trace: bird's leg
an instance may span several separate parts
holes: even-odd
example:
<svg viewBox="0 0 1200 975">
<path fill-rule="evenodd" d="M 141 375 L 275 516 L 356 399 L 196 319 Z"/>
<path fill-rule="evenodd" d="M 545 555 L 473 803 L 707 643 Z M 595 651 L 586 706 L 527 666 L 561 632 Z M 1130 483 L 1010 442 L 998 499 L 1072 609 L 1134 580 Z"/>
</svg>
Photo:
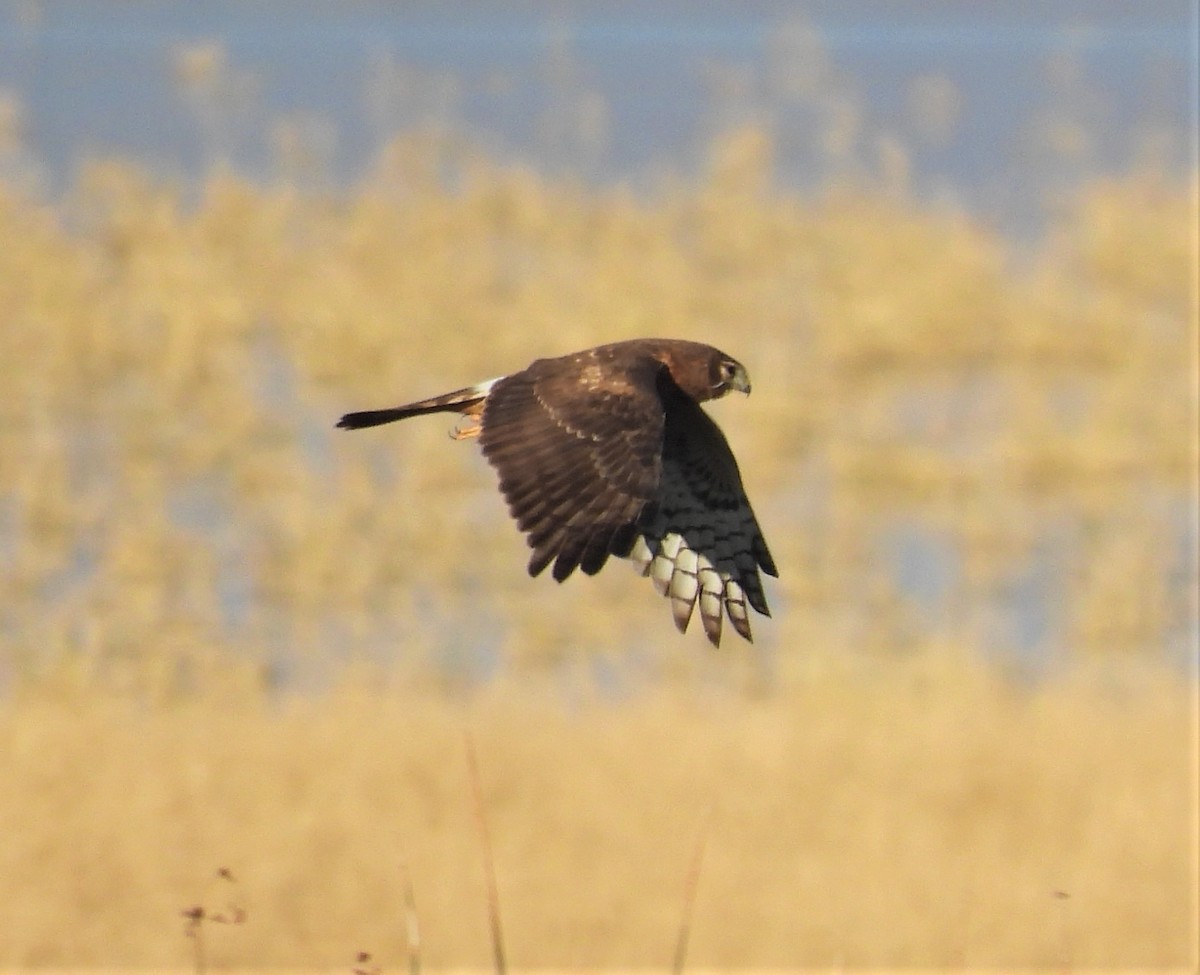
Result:
<svg viewBox="0 0 1200 975">
<path fill-rule="evenodd" d="M 462 418 L 459 423 L 450 433 L 452 439 L 459 441 L 476 437 L 480 434 L 482 427 L 482 418 L 484 406 L 484 398 L 465 404 L 461 410 Z"/>
<path fill-rule="evenodd" d="M 473 438 L 478 436 L 482 429 L 482 425 L 479 419 L 474 417 L 465 417 L 456 427 L 450 431 L 450 437 L 457 441 Z"/>
</svg>

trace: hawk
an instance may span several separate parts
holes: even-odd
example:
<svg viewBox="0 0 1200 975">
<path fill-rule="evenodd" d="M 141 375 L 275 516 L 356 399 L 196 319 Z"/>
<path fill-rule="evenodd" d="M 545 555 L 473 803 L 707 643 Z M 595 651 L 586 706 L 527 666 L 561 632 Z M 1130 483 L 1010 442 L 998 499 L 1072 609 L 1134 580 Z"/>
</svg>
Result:
<svg viewBox="0 0 1200 975">
<path fill-rule="evenodd" d="M 752 640 L 747 605 L 769 617 L 759 570 L 776 577 L 777 571 L 743 487 L 737 463 L 721 430 L 698 404 L 736 390 L 749 395 L 750 381 L 744 365 L 711 346 L 684 340 L 640 339 L 604 345 L 561 357 L 536 360 L 526 369 L 432 398 L 392 408 L 345 414 L 336 426 L 353 430 L 435 412 L 457 412 L 466 417 L 452 435 L 456 439 L 478 437 L 484 454 L 495 469 L 510 512 L 533 551 L 527 569 L 535 577 L 553 562 L 552 576 L 561 583 L 577 568 L 591 576 L 612 556 L 627 558 L 670 600 L 676 627 L 684 633 L 697 605 L 707 638 L 718 647 L 725 615 L 740 636 Z"/>
</svg>

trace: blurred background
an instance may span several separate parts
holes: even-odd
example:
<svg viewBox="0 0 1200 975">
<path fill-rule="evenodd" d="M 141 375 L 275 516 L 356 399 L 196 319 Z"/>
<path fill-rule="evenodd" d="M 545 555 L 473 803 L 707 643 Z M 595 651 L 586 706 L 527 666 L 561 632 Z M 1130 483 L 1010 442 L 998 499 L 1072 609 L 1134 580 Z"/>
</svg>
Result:
<svg viewBox="0 0 1200 975">
<path fill-rule="evenodd" d="M 0 964 L 175 964 L 187 956 L 173 910 L 231 857 L 261 920 L 227 936 L 230 964 L 337 965 L 354 959 L 356 924 L 399 956 L 403 927 L 366 906 L 396 896 L 398 843 L 443 933 L 484 911 L 462 783 L 438 774 L 459 761 L 463 726 L 484 735 L 511 909 L 529 964 L 648 965 L 668 956 L 687 849 L 661 843 L 694 830 L 703 804 L 714 807 L 711 923 L 698 926 L 698 958 L 710 964 L 1185 964 L 1193 945 L 1197 535 L 1197 13 L 1191 2 L 513 4 L 3 2 L 0 6 L 0 773 L 12 797 L 0 806 L 0 903 L 24 905 Z M 429 396 L 589 345 L 648 334 L 711 341 L 748 365 L 754 396 L 714 404 L 781 572 L 751 646 L 675 634 L 666 603 L 618 561 L 593 580 L 528 579 L 525 549 L 476 446 L 448 441 L 449 417 L 350 434 L 332 429 L 341 413 Z M 488 957 L 484 926 L 427 947 L 431 964 L 478 964 Z M 669 801 L 682 817 L 640 831 L 647 807 Z M 662 890 L 629 889 L 633 872 L 661 868 Z M 627 863 L 631 829 L 648 845 Z"/>
</svg>

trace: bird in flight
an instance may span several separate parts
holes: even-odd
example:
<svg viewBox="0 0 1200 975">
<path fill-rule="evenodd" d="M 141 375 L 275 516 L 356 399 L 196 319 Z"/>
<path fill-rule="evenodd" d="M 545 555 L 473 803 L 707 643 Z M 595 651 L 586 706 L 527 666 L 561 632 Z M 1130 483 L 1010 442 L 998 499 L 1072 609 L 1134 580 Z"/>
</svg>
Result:
<svg viewBox="0 0 1200 975">
<path fill-rule="evenodd" d="M 478 437 L 485 456 L 495 469 L 511 514 L 533 550 L 527 569 L 535 577 L 553 562 L 552 576 L 561 583 L 577 568 L 592 576 L 613 556 L 627 558 L 670 600 L 676 627 L 684 633 L 697 605 L 706 636 L 719 647 L 724 617 L 744 639 L 752 639 L 748 609 L 770 616 L 759 572 L 778 574 L 742 484 L 738 466 L 723 434 L 698 404 L 735 390 L 750 393 L 748 372 L 739 362 L 711 346 L 684 340 L 639 339 L 608 344 L 557 358 L 538 359 L 521 371 L 428 399 L 393 408 L 347 413 L 336 426 L 356 430 L 428 413 L 457 412 L 465 418 L 452 435 L 456 440 Z"/>
</svg>

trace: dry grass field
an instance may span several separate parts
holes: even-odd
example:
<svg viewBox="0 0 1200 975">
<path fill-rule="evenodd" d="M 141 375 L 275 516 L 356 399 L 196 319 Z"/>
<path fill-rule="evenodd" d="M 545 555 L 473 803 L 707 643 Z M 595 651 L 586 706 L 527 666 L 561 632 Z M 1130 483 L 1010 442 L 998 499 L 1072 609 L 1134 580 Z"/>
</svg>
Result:
<svg viewBox="0 0 1200 975">
<path fill-rule="evenodd" d="M 503 682 L 457 706 L 432 694 L 359 688 L 271 705 L 231 694 L 155 707 L 63 692 L 24 700 L 0 719 L 7 764 L 1 812 L 6 965 L 186 966 L 190 955 L 180 912 L 198 903 L 215 912 L 244 907 L 246 923 L 205 929 L 210 963 L 243 967 L 349 967 L 361 949 L 393 972 L 405 965 L 404 871 L 412 881 L 426 966 L 487 966 L 490 956 L 483 868 L 465 757 L 464 734 L 476 743 L 510 963 L 517 967 L 637 968 L 670 966 L 692 847 L 707 818 L 707 848 L 697 888 L 690 958 L 702 967 L 1155 967 L 1185 964 L 1193 950 L 1195 917 L 1194 695 L 1164 674 L 1064 680 L 1030 694 L 967 664 L 883 662 L 868 673 L 824 663 L 780 693 L 760 700 L 713 686 L 650 690 L 620 707 L 594 702 L 566 706 L 558 689 Z"/>
<path fill-rule="evenodd" d="M 245 923 L 205 928 L 210 963 L 238 967 L 351 967 L 359 950 L 392 972 L 405 962 L 403 872 L 412 880 L 426 966 L 485 966 L 490 958 L 482 868 L 463 740 L 475 739 L 512 965 L 669 966 L 695 837 L 708 822 L 690 954 L 695 966 L 1159 967 L 1196 964 L 1196 682 L 1180 663 L 1195 652 L 1196 188 L 1147 173 L 1082 185 L 1041 240 L 1016 246 L 959 214 L 852 182 L 806 198 L 775 187 L 769 136 L 745 129 L 714 144 L 706 179 L 650 198 L 545 179 L 433 139 L 398 140 L 370 179 L 343 197 L 251 186 L 216 172 L 197 200 L 122 163 L 95 164 L 53 205 L 12 184 L 0 192 L 0 966 L 189 966 L 182 909 L 245 907 Z M 678 637 L 651 587 L 619 568 L 561 587 L 523 575 L 524 550 L 474 446 L 450 443 L 438 419 L 351 436 L 331 429 L 341 412 L 444 391 L 573 348 L 649 333 L 713 341 L 748 364 L 755 395 L 712 408 L 733 443 L 782 574 L 753 647 Z"/>
</svg>

